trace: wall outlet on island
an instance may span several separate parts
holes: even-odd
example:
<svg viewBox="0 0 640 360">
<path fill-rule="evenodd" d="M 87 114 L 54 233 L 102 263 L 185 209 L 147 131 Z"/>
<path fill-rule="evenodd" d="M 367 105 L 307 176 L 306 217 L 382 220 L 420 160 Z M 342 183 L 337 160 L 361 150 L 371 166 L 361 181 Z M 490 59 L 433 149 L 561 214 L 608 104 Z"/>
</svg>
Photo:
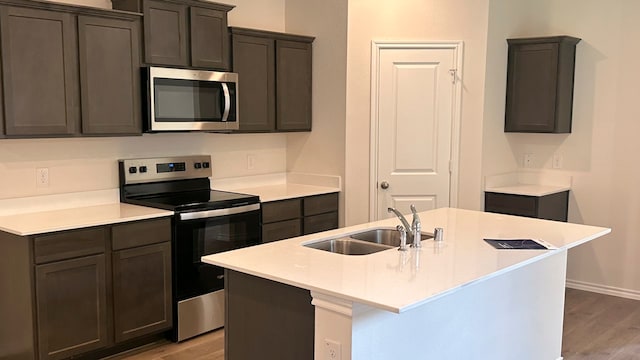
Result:
<svg viewBox="0 0 640 360">
<path fill-rule="evenodd" d="M 326 339 L 324 340 L 325 344 L 325 348 L 326 360 L 341 360 L 341 343 L 338 342 L 334 340 Z"/>
<path fill-rule="evenodd" d="M 37 187 L 48 187 L 49 185 L 49 169 L 47 168 L 37 168 L 36 171 L 36 183 Z"/>
</svg>

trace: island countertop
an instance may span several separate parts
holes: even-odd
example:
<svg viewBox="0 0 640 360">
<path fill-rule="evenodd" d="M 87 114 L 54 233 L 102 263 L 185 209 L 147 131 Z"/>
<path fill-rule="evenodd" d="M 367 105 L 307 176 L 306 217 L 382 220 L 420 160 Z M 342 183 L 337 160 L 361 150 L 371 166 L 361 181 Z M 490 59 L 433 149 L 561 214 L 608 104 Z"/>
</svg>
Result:
<svg viewBox="0 0 640 360">
<path fill-rule="evenodd" d="M 393 228 L 400 222 L 396 219 L 388 219 L 211 255 L 201 258 L 205 262 L 233 270 L 393 312 L 400 313 L 441 297 L 467 285 L 489 279 L 602 236 L 610 232 L 608 228 L 449 208 L 444 208 L 420 213 L 423 232 L 432 232 L 435 227 L 444 228 L 444 243 L 437 247 L 433 240 L 424 240 L 420 250 L 412 249 L 406 252 L 391 249 L 367 255 L 340 255 L 303 246 L 303 244 L 339 237 L 369 229 L 382 227 Z M 498 250 L 484 242 L 484 238 L 503 239 L 536 239 L 550 245 L 551 250 Z"/>
</svg>

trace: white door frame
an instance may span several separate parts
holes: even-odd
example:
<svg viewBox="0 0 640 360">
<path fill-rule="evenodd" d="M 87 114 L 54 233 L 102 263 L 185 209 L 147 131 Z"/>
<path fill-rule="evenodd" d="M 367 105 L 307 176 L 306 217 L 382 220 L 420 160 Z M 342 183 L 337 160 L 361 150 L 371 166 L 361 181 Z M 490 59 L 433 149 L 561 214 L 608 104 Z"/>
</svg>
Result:
<svg viewBox="0 0 640 360">
<path fill-rule="evenodd" d="M 371 59 L 371 91 L 370 132 L 370 176 L 369 185 L 370 189 L 369 202 L 369 221 L 377 220 L 377 196 L 378 146 L 378 137 L 379 115 L 377 111 L 379 99 L 377 90 L 379 81 L 380 51 L 386 49 L 453 49 L 456 66 L 453 73 L 455 80 L 454 88 L 455 96 L 452 102 L 452 114 L 453 120 L 452 129 L 450 169 L 450 180 L 449 201 L 450 207 L 457 207 L 458 201 L 459 148 L 461 115 L 462 81 L 463 47 L 463 41 L 381 41 L 373 40 L 372 44 Z"/>
</svg>

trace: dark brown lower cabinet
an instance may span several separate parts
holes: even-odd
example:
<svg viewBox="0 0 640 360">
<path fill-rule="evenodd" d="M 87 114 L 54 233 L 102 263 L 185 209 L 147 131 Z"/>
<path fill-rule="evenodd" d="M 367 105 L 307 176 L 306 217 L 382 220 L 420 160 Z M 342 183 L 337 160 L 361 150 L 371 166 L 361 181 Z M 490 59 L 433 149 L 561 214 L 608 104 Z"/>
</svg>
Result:
<svg viewBox="0 0 640 360">
<path fill-rule="evenodd" d="M 314 307 L 311 303 L 312 298 L 308 290 L 303 289 L 230 270 L 225 270 L 225 359 L 242 360 L 269 359 L 288 360 L 314 359 Z M 246 343 L 250 338 L 250 346 Z"/>
<path fill-rule="evenodd" d="M 172 326 L 171 289 L 171 248 L 170 243 L 162 243 L 152 245 L 117 251 L 113 253 L 113 275 L 114 323 L 115 341 L 120 342 L 168 328 Z"/>
<path fill-rule="evenodd" d="M 485 211 L 490 212 L 521 216 L 566 222 L 568 217 L 568 205 L 569 191 L 562 192 L 541 196 L 533 196 L 510 194 L 489 192 L 485 192 Z"/>
<path fill-rule="evenodd" d="M 101 254 L 36 266 L 36 298 L 39 359 L 63 359 L 103 347 L 108 344 L 106 279 L 105 265 L 105 255 Z"/>
<path fill-rule="evenodd" d="M 263 224 L 262 227 L 262 242 L 269 242 L 338 228 L 338 204 L 339 193 L 331 193 L 262 203 Z"/>
<path fill-rule="evenodd" d="M 171 248 L 171 219 L 163 218 L 28 236 L 17 236 L 0 231 L 0 247 L 3 251 L 3 260 L 0 264 L 0 318 L 9 320 L 0 322 L 0 359 L 27 359 L 52 360 L 73 358 L 96 359 L 154 340 L 172 327 Z"/>
</svg>

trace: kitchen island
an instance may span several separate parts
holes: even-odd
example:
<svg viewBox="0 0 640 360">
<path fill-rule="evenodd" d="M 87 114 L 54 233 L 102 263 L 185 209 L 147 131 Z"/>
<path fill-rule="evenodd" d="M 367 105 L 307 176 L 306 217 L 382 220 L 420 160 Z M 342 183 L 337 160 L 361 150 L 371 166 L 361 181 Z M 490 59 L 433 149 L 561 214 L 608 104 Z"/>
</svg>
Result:
<svg viewBox="0 0 640 360">
<path fill-rule="evenodd" d="M 366 255 L 341 255 L 307 247 L 302 245 L 380 227 L 393 228 L 399 223 L 397 219 L 389 219 L 203 257 L 203 261 L 229 269 L 228 290 L 232 294 L 237 281 L 246 283 L 263 280 L 281 287 L 292 295 L 281 299 L 305 299 L 299 294 L 308 294 L 313 310 L 312 331 L 299 331 L 300 336 L 310 336 L 314 339 L 290 339 L 290 343 L 312 341 L 314 359 L 523 359 L 560 359 L 567 250 L 609 233 L 611 229 L 605 228 L 456 209 L 446 208 L 420 213 L 423 230 L 428 231 L 436 227 L 444 228 L 444 242 L 439 246 L 432 240 L 422 241 L 424 247 L 403 252 L 392 249 Z M 498 250 L 484 242 L 484 238 L 503 239 L 536 239 L 548 246 L 549 250 Z M 278 296 L 266 296 L 254 287 L 245 286 L 244 298 L 256 296 L 246 303 L 260 303 Z M 251 322 L 252 318 L 236 319 L 229 317 L 226 331 L 227 345 L 244 334 L 234 333 L 235 320 Z M 243 336 L 244 348 L 260 347 L 258 340 Z M 271 335 L 277 336 L 283 326 L 273 322 Z M 259 348 L 265 358 L 271 357 L 270 348 Z M 227 305 L 227 316 L 234 316 L 233 304 Z M 285 308 L 304 309 L 304 303 Z M 297 312 L 289 318 L 296 319 Z M 260 309 L 269 309 L 267 304 Z"/>
</svg>

